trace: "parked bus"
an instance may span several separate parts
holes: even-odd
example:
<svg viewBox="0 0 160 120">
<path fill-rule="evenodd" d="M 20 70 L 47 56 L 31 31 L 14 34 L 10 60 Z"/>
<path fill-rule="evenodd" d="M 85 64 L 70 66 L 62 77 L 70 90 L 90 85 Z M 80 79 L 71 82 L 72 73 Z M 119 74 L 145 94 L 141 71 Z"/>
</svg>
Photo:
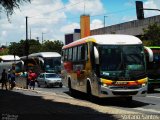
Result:
<svg viewBox="0 0 160 120">
<path fill-rule="evenodd" d="M 148 90 L 150 91 L 154 91 L 154 89 L 159 88 L 160 88 L 160 46 L 147 46 L 149 47 L 145 47 L 146 49 L 146 53 L 145 51 L 146 55 L 147 67 L 148 79 L 149 77 L 148 84 Z M 149 58 L 150 54 L 149 56 L 149 53 L 153 55 L 153 59 L 151 61 Z M 150 52 L 148 51 L 149 49 L 150 51 Z"/>
<path fill-rule="evenodd" d="M 5 70 L 6 68 L 6 72 L 7 71 L 12 69 L 15 70 L 15 73 L 18 73 L 22 71 L 24 63 L 22 62 L 24 61 L 21 61 L 19 56 L 9 55 L 2 55 L 4 56 L 0 56 L 0 76 L 1 78 L 1 74 L 4 68 Z"/>
<path fill-rule="evenodd" d="M 59 53 L 55 52 L 38 52 L 40 53 L 35 53 L 31 54 L 28 56 L 28 60 L 27 62 L 27 57 L 25 56 L 24 56 L 20 58 L 24 61 L 25 67 L 26 68 L 28 64 L 28 69 L 30 69 L 37 73 L 38 74 L 44 72 L 53 72 L 60 73 L 61 67 L 61 55 Z"/>
<path fill-rule="evenodd" d="M 117 35 L 96 35 L 87 37 L 73 42 L 67 45 L 63 46 L 62 51 L 62 69 L 61 73 L 63 84 L 69 87 L 71 94 L 75 94 L 75 90 L 87 93 L 88 96 L 107 97 L 124 97 L 128 100 L 132 100 L 132 96 L 146 96 L 147 90 L 147 83 L 148 79 L 146 73 L 146 66 L 144 50 L 141 40 L 136 37 L 128 35 Z"/>
</svg>

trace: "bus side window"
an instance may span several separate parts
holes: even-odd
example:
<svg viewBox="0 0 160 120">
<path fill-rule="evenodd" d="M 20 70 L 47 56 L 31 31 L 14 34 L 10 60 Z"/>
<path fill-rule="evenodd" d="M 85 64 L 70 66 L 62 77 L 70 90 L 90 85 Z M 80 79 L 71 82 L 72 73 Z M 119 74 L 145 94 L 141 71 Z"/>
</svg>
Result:
<svg viewBox="0 0 160 120">
<path fill-rule="evenodd" d="M 62 53 L 62 61 L 64 61 L 64 51 L 63 49 L 61 55 Z"/>
<path fill-rule="evenodd" d="M 67 61 L 68 59 L 68 49 L 66 49 L 64 53 L 64 61 Z"/>
<path fill-rule="evenodd" d="M 71 61 L 72 61 L 72 48 L 69 48 L 68 55 L 68 60 Z"/>
<path fill-rule="evenodd" d="M 82 44 L 81 51 L 81 60 L 87 60 L 87 51 L 88 53 L 87 49 L 87 45 L 85 43 L 83 46 Z"/>
<path fill-rule="evenodd" d="M 81 61 L 82 59 L 82 54 L 81 56 L 82 52 L 82 45 L 81 45 L 79 46 L 78 47 L 78 61 Z"/>
<path fill-rule="evenodd" d="M 73 61 L 77 61 L 77 46 L 73 48 Z"/>
<path fill-rule="evenodd" d="M 85 55 L 84 53 L 85 57 L 84 59 L 87 61 L 88 59 L 88 44 L 85 44 L 84 47 L 84 51 Z"/>
<path fill-rule="evenodd" d="M 79 46 L 78 47 L 78 61 L 82 61 L 87 60 L 87 55 L 86 44 L 84 44 Z"/>
</svg>

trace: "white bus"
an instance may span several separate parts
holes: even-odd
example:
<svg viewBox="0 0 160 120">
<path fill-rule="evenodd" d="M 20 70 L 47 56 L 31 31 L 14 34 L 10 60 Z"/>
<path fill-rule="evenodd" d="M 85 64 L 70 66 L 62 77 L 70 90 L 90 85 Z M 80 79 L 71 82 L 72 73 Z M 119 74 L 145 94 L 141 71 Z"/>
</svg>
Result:
<svg viewBox="0 0 160 120">
<path fill-rule="evenodd" d="M 39 73 L 46 72 L 60 72 L 61 64 L 61 55 L 59 53 L 55 52 L 40 52 L 38 53 L 34 53 L 29 55 L 28 58 L 28 69 L 32 69 L 35 72 L 39 74 Z M 27 64 L 27 58 L 28 57 L 24 56 L 20 58 L 22 59 L 20 60 L 23 60 L 26 68 Z"/>
<path fill-rule="evenodd" d="M 9 55 L 2 55 L 4 56 L 0 56 L 0 76 L 1 78 L 1 74 L 4 68 L 5 70 L 6 68 L 6 72 L 10 69 L 15 69 L 16 74 L 17 73 L 22 71 L 24 63 L 23 64 L 23 60 L 22 62 L 19 56 Z"/>
<path fill-rule="evenodd" d="M 146 96 L 148 79 L 146 73 L 146 64 L 145 59 L 144 48 L 141 40 L 136 37 L 128 35 L 118 35 L 115 34 L 111 35 L 96 35 L 87 37 L 73 42 L 67 45 L 63 46 L 62 51 L 62 58 L 63 68 L 61 72 L 62 80 L 63 84 L 69 87 L 70 92 L 74 94 L 75 90 L 83 92 L 88 94 L 88 96 L 109 97 L 124 97 L 128 100 L 132 100 L 132 96 Z"/>
</svg>

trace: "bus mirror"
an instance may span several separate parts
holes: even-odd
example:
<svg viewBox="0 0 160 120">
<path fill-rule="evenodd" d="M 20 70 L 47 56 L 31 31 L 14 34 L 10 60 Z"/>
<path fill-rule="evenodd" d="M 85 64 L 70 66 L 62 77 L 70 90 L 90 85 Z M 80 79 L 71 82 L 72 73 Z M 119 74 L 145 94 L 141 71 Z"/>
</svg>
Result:
<svg viewBox="0 0 160 120">
<path fill-rule="evenodd" d="M 99 53 L 96 47 L 94 47 L 94 51 L 95 61 L 96 64 L 99 64 Z"/>
<path fill-rule="evenodd" d="M 149 56 L 149 62 L 153 62 L 153 51 L 148 47 L 144 47 L 147 52 Z"/>
</svg>

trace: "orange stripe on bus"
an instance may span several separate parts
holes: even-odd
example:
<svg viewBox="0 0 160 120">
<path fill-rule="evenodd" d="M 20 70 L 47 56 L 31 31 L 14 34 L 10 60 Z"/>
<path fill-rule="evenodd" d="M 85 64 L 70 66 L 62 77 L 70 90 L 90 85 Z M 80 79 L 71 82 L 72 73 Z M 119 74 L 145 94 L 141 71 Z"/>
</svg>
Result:
<svg viewBox="0 0 160 120">
<path fill-rule="evenodd" d="M 76 41 L 67 45 L 65 45 L 62 49 L 70 48 L 71 47 L 79 45 L 84 43 L 91 42 L 95 42 L 97 41 L 93 38 L 87 38 L 89 39 L 84 39 L 80 41 Z"/>
<path fill-rule="evenodd" d="M 64 46 L 63 49 L 64 49 L 78 45 L 85 43 L 87 42 L 84 40 L 82 41 L 77 42 L 77 41 L 69 44 L 69 45 Z"/>
</svg>

